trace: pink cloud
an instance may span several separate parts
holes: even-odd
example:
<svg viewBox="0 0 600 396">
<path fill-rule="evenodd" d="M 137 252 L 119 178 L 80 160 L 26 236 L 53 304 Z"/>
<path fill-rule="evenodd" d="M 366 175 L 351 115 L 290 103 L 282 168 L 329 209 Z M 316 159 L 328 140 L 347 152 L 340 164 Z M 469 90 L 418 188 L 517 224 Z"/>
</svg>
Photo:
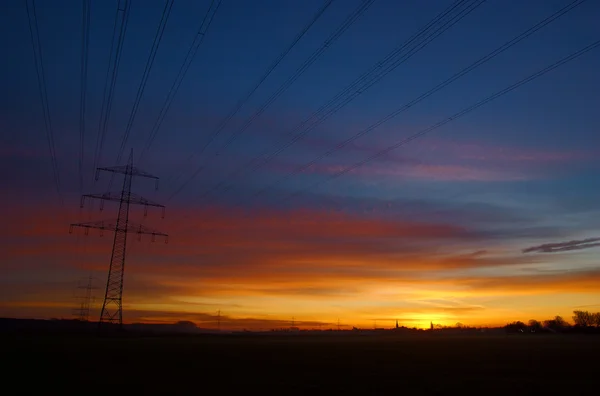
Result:
<svg viewBox="0 0 600 396">
<path fill-rule="evenodd" d="M 593 151 L 565 151 L 533 149 L 511 146 L 490 145 L 478 142 L 461 143 L 440 139 L 429 139 L 415 142 L 410 154 L 406 155 L 399 150 L 385 156 L 386 161 L 374 161 L 352 171 L 353 176 L 394 176 L 406 178 L 442 181 L 521 181 L 539 178 L 550 173 L 548 168 L 591 159 L 597 157 Z M 354 142 L 342 151 L 349 153 L 354 152 L 350 161 L 335 165 L 314 164 L 303 172 L 312 174 L 334 174 L 343 170 L 355 161 L 378 152 L 382 149 L 374 146 L 358 145 Z M 278 161 L 269 164 L 269 170 L 277 172 L 286 173 L 294 170 L 300 165 Z M 324 147 L 324 140 L 315 140 L 308 143 L 317 147 Z M 422 158 L 411 156 L 412 153 L 422 153 Z"/>
<path fill-rule="evenodd" d="M 410 143 L 411 151 L 425 154 L 429 151 L 440 154 L 449 159 L 467 160 L 513 162 L 527 162 L 550 163 L 575 161 L 596 158 L 599 153 L 589 150 L 566 151 L 526 148 L 522 147 L 491 144 L 476 141 L 466 142 L 459 142 L 437 138 L 422 138 Z M 382 142 L 373 145 L 371 140 L 366 144 L 353 141 L 343 148 L 342 151 L 372 155 L 384 149 L 390 142 Z M 304 145 L 319 151 L 330 149 L 338 144 L 327 139 L 315 138 L 306 138 L 301 141 Z M 387 154 L 386 158 L 403 161 L 407 161 L 408 157 L 400 150 Z"/>
<path fill-rule="evenodd" d="M 507 171 L 477 168 L 458 165 L 436 165 L 422 164 L 413 166 L 402 166 L 394 168 L 386 166 L 378 166 L 368 169 L 364 169 L 364 173 L 372 175 L 393 176 L 403 177 L 417 179 L 425 179 L 439 181 L 522 181 L 530 178 L 525 175 Z"/>
<path fill-rule="evenodd" d="M 439 139 L 429 139 L 418 142 L 417 144 L 427 149 L 438 152 L 440 151 L 451 158 L 469 160 L 488 161 L 511 162 L 558 163 L 571 162 L 589 159 L 596 157 L 598 153 L 588 150 L 566 151 L 534 149 L 512 146 L 492 145 L 479 142 L 458 142 Z"/>
<path fill-rule="evenodd" d="M 427 164 L 423 163 L 405 164 L 390 164 L 372 163 L 355 169 L 349 173 L 359 177 L 371 177 L 378 176 L 440 181 L 520 181 L 532 179 L 532 175 L 524 172 L 502 169 L 496 169 L 454 164 Z M 342 171 L 348 166 L 344 165 L 330 165 L 314 164 L 304 171 L 306 173 L 313 174 L 332 175 Z M 290 172 L 296 168 L 293 164 L 279 162 L 276 166 L 271 167 L 271 170 L 284 173 Z"/>
<path fill-rule="evenodd" d="M 530 178 L 523 174 L 499 170 L 484 169 L 459 165 L 443 165 L 425 164 L 393 166 L 375 164 L 372 166 L 367 166 L 355 169 L 352 173 L 359 176 L 388 176 L 415 179 L 422 179 L 440 181 L 519 181 L 526 180 Z M 334 174 L 345 168 L 341 166 L 324 166 L 326 167 L 314 168 L 313 172 Z"/>
</svg>

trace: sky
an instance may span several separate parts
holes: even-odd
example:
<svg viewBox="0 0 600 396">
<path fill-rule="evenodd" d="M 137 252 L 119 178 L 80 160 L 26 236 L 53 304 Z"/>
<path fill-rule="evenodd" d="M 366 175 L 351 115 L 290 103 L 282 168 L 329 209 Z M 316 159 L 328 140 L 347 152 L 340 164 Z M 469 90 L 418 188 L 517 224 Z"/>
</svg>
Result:
<svg viewBox="0 0 600 396">
<path fill-rule="evenodd" d="M 119 204 L 107 202 L 102 210 L 90 200 L 80 209 L 80 194 L 120 191 L 122 180 L 103 171 L 95 182 L 94 166 L 124 165 L 132 149 L 134 165 L 160 178 L 157 191 L 152 180 L 135 178 L 133 191 L 167 207 L 164 220 L 159 210 L 132 207 L 130 219 L 168 234 L 168 243 L 129 235 L 123 297 L 124 321 L 158 323 L 189 320 L 206 329 L 216 327 L 219 310 L 222 328 L 261 330 L 295 325 L 303 328 L 372 327 L 449 325 L 497 326 L 516 320 L 570 318 L 573 309 L 600 311 L 599 221 L 600 87 L 600 49 L 596 47 L 482 105 L 471 107 L 600 40 L 600 4 L 594 1 L 544 0 L 521 1 L 317 0 L 130 1 L 117 70 L 110 48 L 118 5 L 126 2 L 91 0 L 86 78 L 82 79 L 82 2 L 37 0 L 35 9 L 51 125 L 46 127 L 26 4 L 33 15 L 32 2 L 2 2 L 0 43 L 7 57 L 0 64 L 0 173 L 3 220 L 0 243 L 0 316 L 26 318 L 71 318 L 88 275 L 94 278 L 92 320 L 99 316 L 113 243 L 110 233 L 69 231 L 69 224 L 116 218 Z M 447 80 L 570 4 L 564 14 L 447 84 Z M 164 9 L 169 10 L 163 34 L 155 41 Z M 57 165 L 59 184 L 53 178 L 53 163 Z"/>
</svg>

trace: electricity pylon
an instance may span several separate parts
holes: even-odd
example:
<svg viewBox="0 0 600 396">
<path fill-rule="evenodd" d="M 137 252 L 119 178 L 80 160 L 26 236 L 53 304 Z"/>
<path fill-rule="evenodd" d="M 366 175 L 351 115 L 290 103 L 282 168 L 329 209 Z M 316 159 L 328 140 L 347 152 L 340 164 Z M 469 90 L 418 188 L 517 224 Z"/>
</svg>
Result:
<svg viewBox="0 0 600 396">
<path fill-rule="evenodd" d="M 119 209 L 116 221 L 100 221 L 70 224 L 70 232 L 76 227 L 84 228 L 86 236 L 91 228 L 99 229 L 102 236 L 104 230 L 114 231 L 114 238 L 104 299 L 100 315 L 99 324 L 108 323 L 118 324 L 122 328 L 122 303 L 123 285 L 127 240 L 127 234 L 131 232 L 137 233 L 140 240 L 142 234 L 152 235 L 152 242 L 157 235 L 165 237 L 165 244 L 168 240 L 168 235 L 129 220 L 129 212 L 130 204 L 145 205 L 144 215 L 147 215 L 147 206 L 159 207 L 163 209 L 162 215 L 164 218 L 164 205 L 159 204 L 132 193 L 131 188 L 133 177 L 144 177 L 156 180 L 156 188 L 158 188 L 158 178 L 133 166 L 133 149 L 129 157 L 127 165 L 121 166 L 96 168 L 96 180 L 98 180 L 100 171 L 124 174 L 124 179 L 121 193 L 86 194 L 81 197 L 81 207 L 83 207 L 86 198 L 101 199 L 100 209 L 103 209 L 103 201 L 119 201 Z"/>
<path fill-rule="evenodd" d="M 79 305 L 75 310 L 74 313 L 80 321 L 85 322 L 89 321 L 89 313 L 93 297 L 92 296 L 92 290 L 97 288 L 92 286 L 93 277 L 90 275 L 87 282 L 86 286 L 79 285 L 78 289 L 85 289 L 84 295 L 78 297 L 82 300 Z"/>
</svg>

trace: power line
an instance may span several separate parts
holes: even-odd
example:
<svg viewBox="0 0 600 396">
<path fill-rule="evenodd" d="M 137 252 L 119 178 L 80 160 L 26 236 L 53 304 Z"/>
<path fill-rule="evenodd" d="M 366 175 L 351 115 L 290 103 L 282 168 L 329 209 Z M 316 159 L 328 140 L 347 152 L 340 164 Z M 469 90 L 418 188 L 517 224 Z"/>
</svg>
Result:
<svg viewBox="0 0 600 396">
<path fill-rule="evenodd" d="M 508 93 L 575 59 L 600 46 L 600 40 L 599 40 L 565 57 L 529 76 L 512 84 L 504 89 L 495 93 L 476 103 L 416 133 L 362 160 L 339 171 L 327 178 L 317 181 L 306 187 L 295 191 L 283 197 L 279 202 L 282 203 L 316 188 L 323 184 L 333 180 L 362 166 L 373 160 L 381 157 L 396 149 L 409 143 L 414 140 L 463 116 Z M 388 119 L 394 112 L 382 119 Z M 376 125 L 380 123 L 379 121 L 372 125 Z M 212 232 L 215 228 L 207 230 Z"/>
<path fill-rule="evenodd" d="M 440 35 L 482 4 L 485 0 L 470 1 L 464 9 L 459 8 L 466 0 L 456 2 L 439 14 L 425 26 L 419 30 L 399 47 L 394 50 L 383 59 L 377 62 L 366 72 L 361 75 L 352 83 L 309 117 L 302 122 L 293 132 L 300 130 L 291 140 L 278 147 L 273 151 L 268 152 L 256 157 L 231 173 L 223 180 L 204 192 L 201 196 L 207 195 L 224 187 L 229 188 L 226 184 L 228 179 L 234 180 L 250 172 L 254 171 L 271 160 L 296 142 L 303 136 L 351 101 L 419 51 Z M 347 98 L 306 129 L 301 130 L 309 121 L 321 114 L 344 95 L 350 93 Z M 407 53 L 402 52 L 413 42 L 418 42 Z M 458 7 L 459 10 L 456 14 L 452 14 Z M 362 87 L 357 87 L 360 83 L 364 83 Z M 401 57 L 397 58 L 399 54 L 405 54 Z M 417 40 L 426 35 L 422 40 Z M 444 19 L 450 15 L 449 19 Z"/>
<path fill-rule="evenodd" d="M 80 79 L 80 107 L 79 130 L 79 161 L 78 165 L 79 179 L 79 190 L 80 194 L 83 193 L 83 176 L 84 154 L 85 131 L 86 109 L 87 81 L 88 66 L 89 42 L 90 8 L 90 0 L 83 0 L 82 17 L 82 33 Z"/>
<path fill-rule="evenodd" d="M 83 194 L 84 182 L 84 171 L 83 173 L 85 150 L 85 137 L 87 90 L 88 60 L 89 56 L 89 36 L 91 12 L 90 4 L 90 0 L 83 0 L 82 5 L 81 48 L 80 71 L 80 103 L 79 126 L 79 152 L 78 167 L 79 189 L 79 195 Z M 82 212 L 80 209 L 79 214 L 80 222 L 82 218 Z M 77 244 L 80 245 L 80 239 L 77 237 Z M 81 309 L 84 310 L 84 304 L 82 303 Z M 80 252 L 81 258 L 83 256 Z M 88 309 L 89 311 L 89 302 Z"/>
<path fill-rule="evenodd" d="M 160 44 L 173 6 L 174 0 L 167 0 L 165 4 L 159 24 L 157 28 L 152 46 L 145 67 L 136 96 L 121 143 L 117 158 L 116 163 L 120 164 L 122 156 L 134 122 L 138 109 L 141 100 Z M 114 178 L 114 174 L 111 174 L 111 176 L 108 189 L 111 189 Z"/>
<path fill-rule="evenodd" d="M 57 158 L 55 147 L 54 136 L 49 107 L 42 51 L 37 19 L 35 0 L 31 0 L 31 6 L 29 0 L 25 0 L 29 27 L 33 51 L 38 83 L 38 87 L 42 104 L 43 115 L 44 119 L 44 124 L 51 160 L 54 183 L 59 199 L 61 206 L 64 204 L 61 188 Z"/>
<path fill-rule="evenodd" d="M 285 85 L 280 88 L 276 93 L 272 95 L 266 103 L 245 123 L 241 129 L 233 133 L 221 148 L 218 150 L 217 155 L 222 152 L 233 143 L 240 134 L 245 131 L 254 120 L 256 118 L 262 114 L 270 104 L 301 75 L 308 67 L 311 64 L 330 46 L 333 41 L 338 39 L 356 20 L 364 14 L 375 0 L 368 0 L 363 3 L 350 15 L 346 19 L 342 25 L 323 45 L 299 70 L 302 70 L 286 81 Z"/>
<path fill-rule="evenodd" d="M 111 44 L 109 59 L 109 64 L 105 80 L 102 105 L 95 150 L 92 173 L 95 177 L 95 170 L 101 160 L 101 156 L 106 135 L 108 122 L 111 112 L 115 86 L 119 68 L 122 51 L 122 47 L 127 29 L 130 5 L 129 0 L 119 0 L 117 6 Z"/>
<path fill-rule="evenodd" d="M 362 130 L 306 163 L 298 167 L 288 174 L 256 192 L 252 197 L 256 197 L 262 194 L 289 179 L 295 175 L 308 169 L 320 160 L 331 155 L 361 137 L 369 133 L 430 96 L 489 61 L 556 20 L 567 13 L 585 2 L 585 0 L 577 0 L 572 2 L 505 43 L 455 74 L 443 82 L 419 96 L 365 129 Z"/>
<path fill-rule="evenodd" d="M 314 129 L 332 115 L 348 104 L 358 96 L 382 79 L 386 75 L 395 69 L 425 47 L 439 36 L 473 11 L 482 4 L 486 0 L 479 0 L 478 2 L 472 3 L 453 17 L 447 21 L 435 31 L 428 36 L 421 42 L 411 49 L 403 56 L 395 61 L 390 65 L 380 74 L 363 86 L 354 90 L 348 97 L 334 107 L 330 109 L 311 125 L 306 129 L 296 134 L 292 139 L 258 162 L 253 167 L 247 168 L 251 171 L 255 171 L 265 164 L 269 162 L 277 156 L 300 140 L 308 133 Z M 420 36 L 415 35 L 409 42 L 414 40 Z M 315 116 L 323 110 L 321 110 L 314 115 Z"/>
<path fill-rule="evenodd" d="M 222 0 L 212 0 L 210 5 L 192 42 L 184 59 L 184 61 L 179 70 L 175 80 L 171 86 L 164 103 L 154 124 L 144 147 L 140 155 L 140 164 L 150 149 L 169 109 L 188 71 L 190 66 L 193 61 L 200 46 L 203 41 L 215 15 L 219 8 Z"/>
<path fill-rule="evenodd" d="M 318 49 L 314 51 L 310 57 L 278 88 L 244 124 L 241 128 L 232 134 L 220 151 L 224 150 L 227 147 L 235 140 L 237 136 L 248 128 L 253 121 L 257 118 L 307 70 L 332 44 L 336 40 L 361 16 L 365 13 L 375 0 L 364 0 L 344 21 L 323 43 Z M 188 179 L 168 198 L 167 202 L 176 196 L 180 192 L 205 168 L 206 164 L 200 164 Z M 202 154 L 208 145 L 205 144 L 199 153 Z M 213 138 L 208 141 L 212 142 Z M 194 154 L 190 158 L 196 156 Z"/>
<path fill-rule="evenodd" d="M 186 167 L 186 164 L 191 162 L 196 155 L 201 155 L 205 150 L 223 130 L 231 120 L 241 109 L 267 78 L 314 24 L 323 14 L 333 1 L 334 0 L 327 0 L 324 4 L 304 27 L 295 37 L 290 44 L 272 63 L 245 96 L 239 100 L 233 109 L 219 124 L 216 129 L 212 132 L 207 140 L 198 153 L 192 153 L 185 162 L 181 168 L 182 169 Z M 176 170 L 175 175 L 181 174 L 182 173 Z"/>
<path fill-rule="evenodd" d="M 354 93 L 353 89 L 361 82 L 369 78 L 372 73 L 379 72 L 388 62 L 393 67 L 406 60 L 415 53 L 426 45 L 443 32 L 457 23 L 484 2 L 481 0 L 468 2 L 465 7 L 461 9 L 460 6 L 464 4 L 466 0 L 458 0 L 441 12 L 404 42 L 398 47 L 391 52 L 383 59 L 375 63 L 373 67 L 359 77 L 341 93 L 347 92 Z M 236 171 L 228 177 L 237 176 L 241 171 L 256 170 L 261 164 L 256 164 L 257 157 Z M 416 41 L 418 43 L 402 59 L 397 57 L 407 46 Z M 224 185 L 226 181 L 222 181 L 205 192 L 202 196 L 206 195 Z M 327 105 L 322 107 L 311 116 L 300 124 L 302 126 L 317 114 L 327 107 Z M 328 102 L 332 103 L 342 95 L 339 94 Z M 381 80 L 382 76 L 381 74 L 375 77 L 375 81 Z M 426 37 L 420 41 L 417 41 L 423 36 Z M 388 66 L 387 72 L 391 71 Z"/>
<path fill-rule="evenodd" d="M 316 182 L 305 188 L 288 195 L 282 200 L 285 201 L 300 195 L 321 185 L 337 178 L 355 169 L 396 149 L 409 143 L 414 140 L 463 116 L 508 93 L 579 57 L 592 50 L 600 46 L 600 40 L 599 40 L 571 54 L 527 77 L 515 83 L 458 112 L 400 141 L 358 162 L 343 169 L 327 178 Z"/>
<path fill-rule="evenodd" d="M 236 136 L 232 136 L 223 146 L 220 151 L 222 151 L 226 149 L 233 141 L 235 137 Z M 459 0 L 461 1 L 457 1 L 457 3 L 451 8 L 454 8 L 459 4 L 463 3 L 466 0 Z M 381 67 L 381 63 L 377 66 Z M 480 0 L 482 2 L 486 0 Z M 414 40 L 414 38 L 410 40 L 410 41 Z"/>
</svg>

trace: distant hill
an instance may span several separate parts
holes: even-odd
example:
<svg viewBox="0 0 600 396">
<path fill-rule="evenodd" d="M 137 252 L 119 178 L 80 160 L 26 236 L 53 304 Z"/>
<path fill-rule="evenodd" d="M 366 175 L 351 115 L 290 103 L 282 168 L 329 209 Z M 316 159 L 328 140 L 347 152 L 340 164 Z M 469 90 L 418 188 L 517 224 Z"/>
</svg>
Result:
<svg viewBox="0 0 600 396">
<path fill-rule="evenodd" d="M 85 333 L 96 332 L 98 329 L 98 323 L 71 319 L 52 319 L 48 320 L 40 319 L 28 319 L 0 318 L 0 332 L 36 333 L 39 332 L 50 333 L 55 332 L 66 333 Z M 198 328 L 193 322 L 179 322 L 171 324 L 158 324 L 136 323 L 123 325 L 123 329 L 130 332 L 159 333 L 184 333 L 188 334 L 197 333 L 215 333 L 215 330 L 207 330 Z M 119 330 L 116 325 L 107 324 L 104 329 L 111 330 Z"/>
</svg>

